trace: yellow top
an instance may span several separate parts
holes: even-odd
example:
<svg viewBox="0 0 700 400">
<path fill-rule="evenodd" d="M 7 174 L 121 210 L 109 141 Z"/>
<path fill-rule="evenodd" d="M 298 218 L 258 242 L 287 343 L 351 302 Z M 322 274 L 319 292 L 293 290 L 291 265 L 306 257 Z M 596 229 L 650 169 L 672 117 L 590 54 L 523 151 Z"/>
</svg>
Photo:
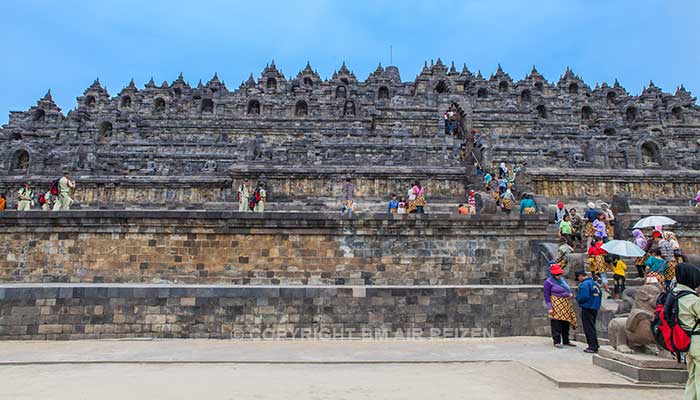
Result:
<svg viewBox="0 0 700 400">
<path fill-rule="evenodd" d="M 625 276 L 625 272 L 627 268 L 627 266 L 623 261 L 619 260 L 613 265 L 613 274 Z"/>
</svg>

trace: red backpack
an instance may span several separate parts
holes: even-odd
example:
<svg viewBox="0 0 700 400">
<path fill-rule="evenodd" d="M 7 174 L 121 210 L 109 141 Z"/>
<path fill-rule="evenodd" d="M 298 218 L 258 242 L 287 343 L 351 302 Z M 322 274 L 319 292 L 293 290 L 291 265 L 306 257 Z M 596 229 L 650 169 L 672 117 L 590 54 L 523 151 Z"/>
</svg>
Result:
<svg viewBox="0 0 700 400">
<path fill-rule="evenodd" d="M 692 335 L 700 333 L 694 333 L 700 322 L 696 320 L 695 325 L 691 330 L 687 330 L 682 327 L 678 318 L 679 312 L 678 300 L 687 295 L 693 295 L 697 296 L 696 292 L 684 290 L 677 293 L 662 293 L 657 299 L 657 304 L 651 326 L 652 333 L 658 345 L 674 354 L 679 362 L 681 362 L 681 353 L 687 352 L 690 347 Z"/>
<path fill-rule="evenodd" d="M 51 195 L 56 196 L 59 194 L 59 179 L 58 179 L 51 181 L 49 185 L 49 191 Z"/>
<path fill-rule="evenodd" d="M 38 201 L 40 205 L 42 205 L 46 203 L 45 193 L 40 193 L 38 197 Z"/>
</svg>

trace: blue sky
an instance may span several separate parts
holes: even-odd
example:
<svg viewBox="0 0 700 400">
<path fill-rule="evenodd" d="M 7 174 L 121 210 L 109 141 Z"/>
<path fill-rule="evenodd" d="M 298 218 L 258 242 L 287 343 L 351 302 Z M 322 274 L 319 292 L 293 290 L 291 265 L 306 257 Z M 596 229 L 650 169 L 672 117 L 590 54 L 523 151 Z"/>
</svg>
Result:
<svg viewBox="0 0 700 400">
<path fill-rule="evenodd" d="M 51 87 L 54 98 L 65 113 L 75 106 L 75 101 L 97 76 L 113 96 L 133 78 L 140 87 L 153 76 L 157 83 L 173 81 L 181 71 L 191 84 L 210 79 L 215 72 L 233 90 L 252 72 L 256 78 L 272 58 L 287 77 L 294 75 L 309 61 L 326 78 L 345 61 L 362 81 L 379 63 L 389 65 L 389 46 L 393 45 L 394 65 L 399 66 L 404 81 L 413 80 L 426 60 L 441 58 L 461 66 L 464 61 L 474 73 L 480 68 L 485 77 L 496 71 L 498 63 L 516 80 L 528 73 L 534 63 L 547 80 L 556 81 L 568 65 L 589 84 L 617 79 L 631 94 L 638 94 L 650 79 L 664 90 L 673 92 L 681 82 L 696 95 L 700 92 L 700 0 L 451 1 L 399 1 L 367 0 L 337 1 L 247 1 L 69 0 L 1 0 L 0 5 L 0 45 L 5 59 L 0 63 L 0 123 L 6 123 L 9 110 L 27 110 Z"/>
</svg>

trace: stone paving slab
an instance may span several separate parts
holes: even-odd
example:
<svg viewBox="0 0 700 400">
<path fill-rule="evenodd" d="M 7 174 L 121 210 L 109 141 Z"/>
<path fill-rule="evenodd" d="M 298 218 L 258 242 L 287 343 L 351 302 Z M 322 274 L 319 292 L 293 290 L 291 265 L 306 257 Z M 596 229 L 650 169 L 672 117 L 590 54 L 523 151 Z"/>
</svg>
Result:
<svg viewBox="0 0 700 400">
<path fill-rule="evenodd" d="M 509 337 L 505 338 L 479 338 L 436 340 L 363 340 L 236 341 L 214 340 L 117 340 L 54 342 L 32 341 L 5 342 L 0 348 L 0 367 L 39 364 L 110 364 L 133 363 L 172 364 L 202 363 L 219 364 L 447 364 L 490 362 L 517 362 L 540 374 L 560 387 L 633 388 L 672 388 L 677 386 L 639 385 L 592 364 L 591 356 L 581 351 L 586 347 L 580 343 L 577 348 L 556 349 L 551 345 L 550 339 L 538 337 Z"/>
</svg>

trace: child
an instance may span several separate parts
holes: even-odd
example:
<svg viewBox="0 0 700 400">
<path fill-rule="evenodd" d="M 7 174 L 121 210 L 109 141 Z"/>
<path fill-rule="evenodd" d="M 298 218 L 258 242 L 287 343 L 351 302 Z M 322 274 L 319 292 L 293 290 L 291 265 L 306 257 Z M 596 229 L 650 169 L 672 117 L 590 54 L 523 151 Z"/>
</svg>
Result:
<svg viewBox="0 0 700 400">
<path fill-rule="evenodd" d="M 391 195 L 391 199 L 388 204 L 387 209 L 387 213 L 392 214 L 398 213 L 397 212 L 399 203 L 396 199 L 396 194 L 392 193 Z"/>
<path fill-rule="evenodd" d="M 612 266 L 614 283 L 614 298 L 620 299 L 622 294 L 626 288 L 625 284 L 626 278 L 625 274 L 626 274 L 627 265 L 616 255 L 613 258 Z"/>
<path fill-rule="evenodd" d="M 573 236 L 574 232 L 572 224 L 570 220 L 570 216 L 566 213 L 559 225 L 560 235 L 565 238 L 569 245 L 573 247 Z"/>
<path fill-rule="evenodd" d="M 589 257 L 589 268 L 591 272 L 594 279 L 596 279 L 602 273 L 607 272 L 607 264 L 605 261 L 605 256 L 607 253 L 602 247 L 602 238 L 596 238 L 596 240 L 589 248 L 587 253 Z"/>
<path fill-rule="evenodd" d="M 661 254 L 661 250 L 657 248 L 652 252 L 650 256 L 647 260 L 645 264 L 646 268 L 646 273 L 645 275 L 647 279 L 651 278 L 655 278 L 659 283 L 665 283 L 665 274 L 667 265 L 666 261 L 662 258 Z M 670 282 L 666 282 L 667 288 L 670 284 Z"/>
<path fill-rule="evenodd" d="M 397 208 L 397 214 L 406 214 L 407 212 L 407 206 L 405 197 L 402 197 L 399 202 Z"/>
</svg>

